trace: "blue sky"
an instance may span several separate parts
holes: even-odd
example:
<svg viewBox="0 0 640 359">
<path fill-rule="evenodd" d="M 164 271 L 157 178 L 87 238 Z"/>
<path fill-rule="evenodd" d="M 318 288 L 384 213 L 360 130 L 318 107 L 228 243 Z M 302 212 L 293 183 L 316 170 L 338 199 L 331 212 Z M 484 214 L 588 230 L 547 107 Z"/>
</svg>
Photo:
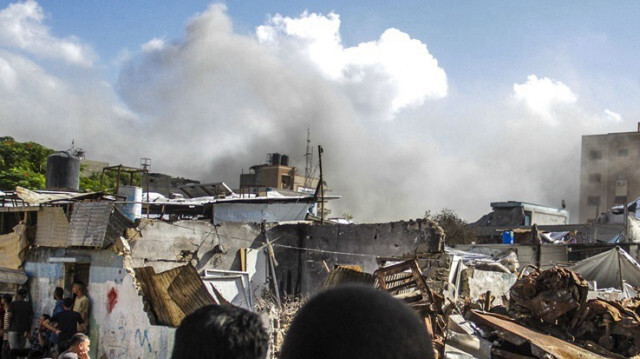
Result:
<svg viewBox="0 0 640 359">
<path fill-rule="evenodd" d="M 235 187 L 239 171 L 263 160 L 265 152 L 292 152 L 294 161 L 301 159 L 307 127 L 326 150 L 330 186 L 344 197 L 335 207 L 336 214 L 349 213 L 364 221 L 419 217 L 427 210 L 452 208 L 471 221 L 488 211 L 490 201 L 519 200 L 555 206 L 564 198 L 574 213 L 577 205 L 580 136 L 584 134 L 635 130 L 640 110 L 636 100 L 640 96 L 638 54 L 640 3 L 633 1 L 482 1 L 369 1 L 365 2 L 235 1 L 222 5 L 205 1 L 34 1 L 0 3 L 0 107 L 4 129 L 19 140 L 34 140 L 59 149 L 76 139 L 95 158 L 135 165 L 140 157 L 152 157 L 154 170 L 209 181 L 225 180 Z"/>
<path fill-rule="evenodd" d="M 456 1 L 411 1 L 323 2 L 285 1 L 273 2 L 235 1 L 226 5 L 237 32 L 250 34 L 271 15 L 297 16 L 304 11 L 324 13 L 335 12 L 342 16 L 341 36 L 347 46 L 374 39 L 387 28 L 395 27 L 426 43 L 432 52 L 442 64 L 456 71 L 448 70 L 461 83 L 480 77 L 520 72 L 524 69 L 557 72 L 561 71 L 558 62 L 567 61 L 584 72 L 613 73 L 621 71 L 622 67 L 638 69 L 638 62 L 633 54 L 638 50 L 637 35 L 640 28 L 636 20 L 640 12 L 640 4 L 633 1 L 617 1 L 613 7 L 609 2 L 593 1 L 484 1 L 480 2 Z M 41 1 L 53 33 L 62 37 L 74 35 L 93 45 L 106 65 L 124 49 L 136 51 L 140 45 L 157 36 L 170 41 L 182 38 L 188 19 L 207 8 L 210 1 L 147 1 L 93 2 Z"/>
</svg>

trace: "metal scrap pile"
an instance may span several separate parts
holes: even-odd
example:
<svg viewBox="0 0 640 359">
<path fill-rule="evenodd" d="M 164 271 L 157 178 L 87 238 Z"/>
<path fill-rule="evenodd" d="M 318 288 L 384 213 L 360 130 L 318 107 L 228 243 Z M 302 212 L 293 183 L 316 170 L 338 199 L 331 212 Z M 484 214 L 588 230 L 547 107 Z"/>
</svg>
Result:
<svg viewBox="0 0 640 359">
<path fill-rule="evenodd" d="M 571 326 L 578 310 L 586 302 L 588 291 L 588 284 L 579 274 L 563 268 L 555 267 L 542 272 L 537 270 L 517 280 L 510 290 L 509 313 L 512 318 L 519 319 L 538 319 L 547 324 L 565 327 Z"/>
<path fill-rule="evenodd" d="M 593 352 L 610 357 L 630 357 L 640 354 L 640 302 L 636 299 L 621 301 L 611 301 L 600 299 L 587 300 L 588 288 L 587 283 L 579 274 L 564 268 L 555 267 L 542 272 L 535 270 L 528 275 L 521 277 L 510 290 L 509 315 L 530 328 L 550 334 L 556 337 L 576 344 Z"/>
</svg>

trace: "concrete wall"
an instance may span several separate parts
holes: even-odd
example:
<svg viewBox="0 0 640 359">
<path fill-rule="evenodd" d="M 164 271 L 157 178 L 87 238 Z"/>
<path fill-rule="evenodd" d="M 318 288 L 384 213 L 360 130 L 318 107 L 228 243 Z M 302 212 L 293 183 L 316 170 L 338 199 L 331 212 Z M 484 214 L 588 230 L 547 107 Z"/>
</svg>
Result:
<svg viewBox="0 0 640 359">
<path fill-rule="evenodd" d="M 151 326 L 147 314 L 143 308 L 143 303 L 133 283 L 133 278 L 122 266 L 122 258 L 109 249 L 105 250 L 73 250 L 46 248 L 40 247 L 30 252 L 25 269 L 30 278 L 30 295 L 37 318 L 43 313 L 51 314 L 54 304 L 52 294 L 55 287 L 65 285 L 65 263 L 51 263 L 51 258 L 89 258 L 90 265 L 88 289 L 91 302 L 90 320 L 89 324 L 93 358 L 169 358 L 173 340 L 174 328 Z"/>
<path fill-rule="evenodd" d="M 128 231 L 131 256 L 116 254 L 115 247 L 124 253 L 121 245 L 104 250 L 33 247 L 29 252 L 25 268 L 30 280 L 30 294 L 36 315 L 51 313 L 54 305 L 52 294 L 55 286 L 64 286 L 69 291 L 73 273 L 68 272 L 68 265 L 59 261 L 89 263 L 88 282 L 89 296 L 91 300 L 90 331 L 93 358 L 170 358 L 175 328 L 151 325 L 144 303 L 135 286 L 133 277 L 128 269 L 133 267 L 152 266 L 158 273 L 190 262 L 199 270 L 209 268 L 241 270 L 239 249 L 247 247 L 247 263 L 255 297 L 260 297 L 263 290 L 271 288 L 267 282 L 269 272 L 265 246 L 267 239 L 272 242 L 278 265 L 276 271 L 279 285 L 283 292 L 311 294 L 321 286 L 326 277 L 323 260 L 330 269 L 339 264 L 361 265 L 366 272 L 377 270 L 376 256 L 398 256 L 414 252 L 417 246 L 423 245 L 423 250 L 440 248 L 443 243 L 434 240 L 433 228 L 426 221 L 417 221 L 355 225 L 324 225 L 294 224 L 262 229 L 259 224 L 225 223 L 215 226 L 207 221 L 183 221 L 167 222 L 144 219 L 139 223 L 138 231 Z M 304 246 L 310 250 L 300 250 Z"/>
<path fill-rule="evenodd" d="M 276 270 L 280 291 L 287 294 L 311 294 L 320 288 L 328 275 L 325 268 L 325 263 L 331 270 L 337 265 L 354 265 L 361 266 L 365 272 L 372 272 L 378 269 L 377 256 L 398 256 L 414 252 L 419 244 L 431 244 L 435 237 L 425 221 L 416 221 L 373 224 L 325 225 L 325 226 L 301 224 L 276 226 L 268 232 L 267 236 L 274 244 L 275 257 L 279 264 Z"/>
</svg>

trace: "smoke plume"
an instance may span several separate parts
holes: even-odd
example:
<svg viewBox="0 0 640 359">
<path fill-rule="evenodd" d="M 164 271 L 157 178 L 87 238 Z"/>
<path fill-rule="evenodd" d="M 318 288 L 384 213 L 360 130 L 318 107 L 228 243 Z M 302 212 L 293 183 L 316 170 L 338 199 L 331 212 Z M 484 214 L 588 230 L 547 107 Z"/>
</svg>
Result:
<svg viewBox="0 0 640 359">
<path fill-rule="evenodd" d="M 183 38 L 172 40 L 152 38 L 121 64 L 119 79 L 113 86 L 105 82 L 90 45 L 77 38 L 54 38 L 46 26 L 42 8 L 33 0 L 9 6 L 0 12 L 0 23 L 26 18 L 10 31 L 0 25 L 0 103 L 4 132 L 21 140 L 33 140 L 57 148 L 67 148 L 72 138 L 87 150 L 90 158 L 136 166 L 139 157 L 152 157 L 152 170 L 206 181 L 223 181 L 237 187 L 239 174 L 253 164 L 263 163 L 267 152 L 285 153 L 303 174 L 307 127 L 311 132 L 313 145 L 322 145 L 325 178 L 333 193 L 344 197 L 331 205 L 335 215 L 352 214 L 357 221 L 382 221 L 421 217 L 427 209 L 452 208 L 472 222 L 489 209 L 490 201 L 519 200 L 557 206 L 565 198 L 574 213 L 577 207 L 580 134 L 621 129 L 625 120 L 612 110 L 585 110 L 578 94 L 560 80 L 524 73 L 509 89 L 497 88 L 469 99 L 452 92 L 445 68 L 424 42 L 396 29 L 387 29 L 377 38 L 348 48 L 341 42 L 339 14 L 302 13 L 298 18 L 273 15 L 251 35 L 237 34 L 224 5 L 214 4 L 190 20 Z M 31 30 L 30 36 L 17 43 L 15 34 Z M 51 50 L 54 45 L 65 51 Z"/>
</svg>

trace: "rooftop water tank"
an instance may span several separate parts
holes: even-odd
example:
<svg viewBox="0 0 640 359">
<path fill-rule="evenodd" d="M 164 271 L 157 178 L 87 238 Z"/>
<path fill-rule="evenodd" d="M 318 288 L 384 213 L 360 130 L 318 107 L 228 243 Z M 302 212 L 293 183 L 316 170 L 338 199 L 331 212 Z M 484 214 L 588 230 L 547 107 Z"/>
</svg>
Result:
<svg viewBox="0 0 640 359">
<path fill-rule="evenodd" d="M 49 190 L 74 191 L 79 191 L 79 185 L 80 160 L 68 151 L 59 151 L 48 156 L 47 160 L 46 177 L 46 189 Z"/>
<path fill-rule="evenodd" d="M 271 164 L 272 166 L 276 166 L 280 165 L 281 155 L 278 153 L 273 153 L 271 157 Z"/>
<path fill-rule="evenodd" d="M 283 166 L 288 166 L 289 164 L 289 156 L 282 153 L 280 163 Z"/>
</svg>

